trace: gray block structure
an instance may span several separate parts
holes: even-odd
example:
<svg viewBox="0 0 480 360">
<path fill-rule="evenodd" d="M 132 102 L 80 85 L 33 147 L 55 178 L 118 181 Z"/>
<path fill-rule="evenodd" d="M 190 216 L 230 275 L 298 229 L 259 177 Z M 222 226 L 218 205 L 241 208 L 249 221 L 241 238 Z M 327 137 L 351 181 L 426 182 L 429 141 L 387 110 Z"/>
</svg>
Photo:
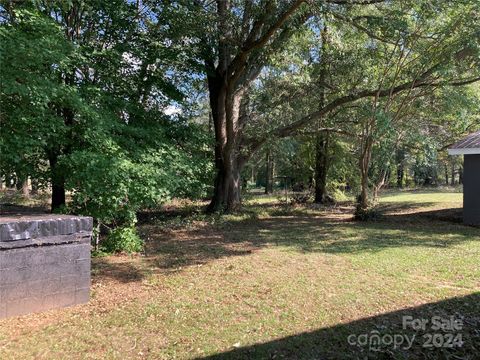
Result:
<svg viewBox="0 0 480 360">
<path fill-rule="evenodd" d="M 463 211 L 464 223 L 471 225 L 475 225 L 480 226 L 480 154 L 468 154 L 464 156 L 464 188 Z"/>
<path fill-rule="evenodd" d="M 480 226 L 480 130 L 471 134 L 454 144 L 448 150 L 449 155 L 464 155 L 463 185 L 464 196 L 463 203 L 463 219 L 465 224 L 471 225 Z"/>
<path fill-rule="evenodd" d="M 0 319 L 8 317 L 43 311 L 54 308 L 69 306 L 88 302 L 90 289 L 90 243 L 92 232 L 92 218 L 62 215 L 40 215 L 38 216 L 0 217 Z"/>
</svg>

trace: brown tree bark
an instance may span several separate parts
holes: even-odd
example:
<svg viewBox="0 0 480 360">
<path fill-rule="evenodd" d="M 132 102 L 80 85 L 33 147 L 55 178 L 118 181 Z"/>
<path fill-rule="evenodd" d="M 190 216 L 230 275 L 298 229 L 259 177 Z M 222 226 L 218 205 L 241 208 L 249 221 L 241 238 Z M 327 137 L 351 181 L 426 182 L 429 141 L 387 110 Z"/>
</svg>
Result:
<svg viewBox="0 0 480 360">
<path fill-rule="evenodd" d="M 329 131 L 318 131 L 322 121 L 318 120 L 317 123 L 317 130 L 315 146 L 315 197 L 314 201 L 317 203 L 325 203 L 326 199 L 326 185 L 329 162 L 328 156 L 329 136 Z M 321 44 L 322 64 L 320 69 L 319 78 L 320 87 L 319 92 L 319 107 L 321 108 L 325 107 L 326 97 L 325 85 L 327 80 L 327 46 L 328 40 L 327 33 L 328 31 L 326 23 L 320 35 L 322 40 Z"/>
<path fill-rule="evenodd" d="M 390 173 L 389 169 L 385 169 L 383 170 L 382 170 L 380 175 L 376 183 L 373 188 L 373 197 L 374 201 L 377 201 L 379 197 L 380 190 L 383 188 L 389 177 L 389 173 Z"/>
<path fill-rule="evenodd" d="M 34 195 L 38 193 L 39 186 L 38 181 L 37 179 L 33 178 L 31 178 L 31 193 Z"/>
<path fill-rule="evenodd" d="M 455 176 L 456 178 L 455 170 L 456 172 L 455 168 L 455 164 L 453 163 L 452 163 L 451 170 L 451 186 L 454 186 L 455 184 Z"/>
<path fill-rule="evenodd" d="M 23 196 L 25 197 L 29 197 L 30 195 L 30 193 L 28 183 L 28 177 L 23 178 L 19 179 L 18 178 L 17 186 L 17 190 L 21 190 Z"/>
<path fill-rule="evenodd" d="M 327 176 L 329 164 L 328 157 L 329 135 L 328 131 L 320 131 L 316 137 L 315 172 L 315 203 L 325 203 L 326 199 L 326 195 Z"/>
<path fill-rule="evenodd" d="M 402 164 L 398 164 L 397 171 L 397 187 L 399 188 L 403 188 L 404 180 L 404 165 Z"/>
<path fill-rule="evenodd" d="M 369 135 L 367 135 L 364 140 L 362 144 L 361 153 L 359 160 L 359 167 L 361 175 L 361 192 L 358 200 L 358 204 L 360 208 L 364 210 L 369 207 L 369 201 L 368 188 L 369 190 L 368 181 L 368 173 L 370 165 L 371 155 L 373 143 L 373 138 Z"/>
<path fill-rule="evenodd" d="M 404 150 L 400 148 L 401 149 L 397 149 L 396 153 L 397 173 L 397 186 L 398 188 L 402 188 L 404 183 L 405 167 L 404 161 L 405 159 L 405 152 Z"/>
<path fill-rule="evenodd" d="M 49 156 L 49 161 L 51 176 L 51 185 L 52 189 L 51 202 L 51 212 L 54 213 L 63 207 L 66 203 L 65 180 L 64 175 L 58 165 L 58 154 L 54 152 L 50 152 L 48 158 Z"/>
<path fill-rule="evenodd" d="M 208 208 L 208 212 L 223 211 L 231 211 L 237 209 L 241 203 L 241 188 L 240 173 L 244 165 L 245 161 L 240 155 L 240 150 L 241 128 L 239 127 L 241 102 L 243 98 L 243 91 L 234 91 L 228 86 L 227 81 L 220 71 L 214 76 L 209 76 L 210 105 L 212 113 L 212 117 L 215 133 L 215 167 L 217 171 L 214 184 L 214 191 L 213 196 Z"/>
<path fill-rule="evenodd" d="M 271 154 L 270 149 L 267 149 L 265 163 L 266 168 L 265 173 L 265 194 L 271 194 L 273 191 L 273 172 Z"/>
<path fill-rule="evenodd" d="M 265 134 L 248 139 L 243 138 L 242 130 L 244 122 L 239 115 L 239 110 L 244 94 L 263 68 L 269 53 L 275 53 L 293 33 L 287 23 L 302 5 L 308 3 L 304 0 L 293 0 L 289 2 L 278 2 L 283 5 L 276 7 L 275 2 L 267 1 L 261 10 L 261 14 L 252 14 L 252 8 L 245 2 L 243 18 L 237 29 L 231 19 L 235 8 L 230 1 L 217 0 L 218 37 L 202 39 L 202 54 L 206 67 L 215 139 L 215 159 L 216 175 L 213 198 L 207 210 L 213 211 L 234 209 L 240 205 L 240 172 L 249 155 L 260 148 L 270 137 L 286 137 L 308 124 L 321 120 L 327 113 L 344 105 L 366 97 L 387 97 L 405 91 L 410 91 L 416 88 L 438 86 L 431 78 L 440 65 L 436 64 L 410 80 L 393 87 L 358 90 L 332 100 L 327 104 L 322 105 L 318 110 L 304 116 L 290 124 L 279 127 Z M 366 5 L 383 1 L 379 0 L 348 1 L 326 0 L 339 5 L 349 4 Z M 311 11 L 306 11 L 297 16 L 297 23 L 301 24 L 311 17 Z M 473 82 L 479 79 L 463 79 L 457 82 L 450 82 L 450 85 L 460 86 Z M 363 188 L 368 187 L 368 179 L 362 179 Z M 369 155 L 363 158 L 367 161 L 367 172 L 370 159 Z"/>
<path fill-rule="evenodd" d="M 17 176 L 16 188 L 17 190 L 22 192 L 22 195 L 27 197 L 30 195 L 29 192 L 28 181 L 28 177 L 19 176 L 21 177 L 19 177 Z"/>
<path fill-rule="evenodd" d="M 5 185 L 6 189 L 12 188 L 13 187 L 12 182 L 12 175 L 8 173 L 6 173 L 5 176 Z"/>
<path fill-rule="evenodd" d="M 445 162 L 444 168 L 445 176 L 445 185 L 447 185 L 448 187 L 449 183 L 449 179 L 448 166 Z"/>
<path fill-rule="evenodd" d="M 265 62 L 261 50 L 268 46 L 274 48 L 276 39 L 281 42 L 285 39 L 279 35 L 286 22 L 304 2 L 304 0 L 296 0 L 287 5 L 281 13 L 276 15 L 272 10 L 273 3 L 266 3 L 263 16 L 257 17 L 248 10 L 246 5 L 242 28 L 243 35 L 240 46 L 230 43 L 234 33 L 239 29 L 234 29 L 230 19 L 233 6 L 230 1 L 217 0 L 218 29 L 220 35 L 216 44 L 211 49 L 206 40 L 205 45 L 209 49 L 204 55 L 208 83 L 211 113 L 215 136 L 215 162 L 216 174 L 212 199 L 207 211 L 232 211 L 241 205 L 240 173 L 246 161 L 254 150 L 241 152 L 243 137 L 243 126 L 247 118 L 243 110 L 246 109 L 244 96 L 251 83 L 259 74 Z"/>
</svg>

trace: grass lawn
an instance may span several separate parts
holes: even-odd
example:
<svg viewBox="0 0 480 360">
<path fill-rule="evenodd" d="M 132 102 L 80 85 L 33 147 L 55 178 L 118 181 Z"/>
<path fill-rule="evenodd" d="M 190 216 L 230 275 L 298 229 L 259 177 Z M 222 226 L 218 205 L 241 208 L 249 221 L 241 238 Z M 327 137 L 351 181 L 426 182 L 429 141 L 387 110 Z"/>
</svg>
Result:
<svg viewBox="0 0 480 360">
<path fill-rule="evenodd" d="M 464 226 L 459 221 L 462 193 L 443 191 L 387 192 L 380 203 L 383 217 L 373 222 L 360 223 L 352 221 L 352 207 L 348 204 L 327 208 L 308 206 L 291 208 L 275 203 L 275 198 L 250 199 L 241 214 L 213 218 L 196 214 L 165 217 L 152 214 L 139 227 L 147 242 L 146 255 L 101 257 L 93 259 L 91 302 L 85 305 L 0 321 L 0 359 L 116 359 L 267 358 L 341 359 L 345 358 L 412 359 L 477 359 L 480 345 L 480 229 Z M 461 318 L 462 328 L 450 334 L 460 334 L 464 343 L 459 347 L 425 347 L 433 333 L 440 333 L 443 345 L 448 339 L 445 332 L 431 329 L 431 316 Z M 370 351 L 368 345 L 362 346 L 359 334 L 416 336 L 410 349 L 383 343 Z M 403 316 L 430 320 L 427 328 L 418 332 L 402 328 Z"/>
</svg>

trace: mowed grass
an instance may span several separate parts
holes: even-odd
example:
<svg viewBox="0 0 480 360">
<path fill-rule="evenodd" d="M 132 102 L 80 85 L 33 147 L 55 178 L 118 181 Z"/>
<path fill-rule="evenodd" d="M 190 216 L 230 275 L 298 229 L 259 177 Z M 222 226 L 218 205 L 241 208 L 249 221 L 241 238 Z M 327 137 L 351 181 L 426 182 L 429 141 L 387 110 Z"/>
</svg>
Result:
<svg viewBox="0 0 480 360">
<path fill-rule="evenodd" d="M 466 226 L 447 216 L 435 216 L 461 207 L 462 193 L 429 191 L 388 193 L 379 202 L 384 216 L 377 221 L 362 223 L 352 221 L 352 206 L 348 204 L 327 208 L 308 206 L 290 207 L 276 203 L 276 197 L 249 200 L 243 212 L 222 217 L 179 216 L 174 222 L 150 220 L 139 227 L 147 241 L 146 253 L 142 256 L 114 256 L 93 259 L 92 297 L 90 304 L 0 321 L 0 359 L 138 359 L 248 358 L 336 359 L 355 358 L 452 358 L 475 359 L 480 344 L 480 229 Z M 435 315 L 463 317 L 461 333 L 465 343 L 459 348 L 426 348 L 424 334 L 402 329 L 402 319 L 405 315 L 427 319 Z M 349 345 L 348 336 L 373 332 L 388 334 L 406 333 L 417 337 L 411 349 L 394 348 L 387 344 L 378 351 L 369 351 L 368 346 Z"/>
<path fill-rule="evenodd" d="M 390 202 L 399 203 L 409 203 L 416 204 L 420 203 L 443 204 L 444 206 L 448 203 L 455 205 L 461 206 L 462 202 L 462 196 L 461 188 L 446 188 L 439 190 L 433 189 L 422 189 L 410 191 L 393 191 L 387 192 L 380 198 L 381 202 L 386 203 Z"/>
</svg>

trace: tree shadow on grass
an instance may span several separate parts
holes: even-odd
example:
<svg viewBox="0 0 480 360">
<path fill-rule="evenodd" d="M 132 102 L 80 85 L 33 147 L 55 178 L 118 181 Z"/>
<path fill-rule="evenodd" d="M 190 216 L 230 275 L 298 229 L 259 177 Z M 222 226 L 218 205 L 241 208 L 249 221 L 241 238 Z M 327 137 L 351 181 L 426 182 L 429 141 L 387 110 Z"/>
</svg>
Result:
<svg viewBox="0 0 480 360">
<path fill-rule="evenodd" d="M 230 359 L 433 359 L 478 359 L 480 352 L 480 292 L 474 294 L 401 310 L 309 332 L 302 333 L 266 342 L 233 349 L 229 351 L 202 358 L 211 360 Z M 436 321 L 450 321 L 451 317 L 457 321 L 455 330 L 439 330 L 434 327 Z M 404 329 L 404 322 L 408 319 L 426 319 L 425 329 L 413 330 L 410 322 Z M 407 336 L 411 344 L 410 348 L 406 338 Z M 379 342 L 371 343 L 378 338 Z"/>
<path fill-rule="evenodd" d="M 20 205 L 9 203 L 0 203 L 0 216 L 7 216 L 11 217 L 18 216 L 18 217 L 30 215 L 40 215 L 49 214 L 49 209 L 45 206 L 32 206 Z"/>
<path fill-rule="evenodd" d="M 139 281 L 143 279 L 145 275 L 144 271 L 135 265 L 133 261 L 114 262 L 105 257 L 97 257 L 92 259 L 92 283 L 100 282 L 105 279 L 110 278 L 122 283 L 126 283 Z"/>
<path fill-rule="evenodd" d="M 186 266 L 199 265 L 218 259 L 233 256 L 244 256 L 249 255 L 262 245 L 243 238 L 239 233 L 237 238 L 234 233 L 226 234 L 221 230 L 209 226 L 204 228 L 192 230 L 183 230 L 150 234 L 150 238 L 146 245 L 146 259 L 149 264 L 160 271 L 177 271 Z"/>
<path fill-rule="evenodd" d="M 276 207 L 270 210 L 270 216 L 258 218 L 255 211 L 243 218 L 217 226 L 209 224 L 203 226 L 190 228 L 183 226 L 178 229 L 162 230 L 162 223 L 155 222 L 151 225 L 145 225 L 141 228 L 147 240 L 144 261 L 138 262 L 126 260 L 118 262 L 107 259 L 98 258 L 93 260 L 93 271 L 100 276 L 110 277 L 124 283 L 142 280 L 145 276 L 158 272 L 177 272 L 188 266 L 200 265 L 223 258 L 241 256 L 247 256 L 260 249 L 278 246 L 295 251 L 306 253 L 352 254 L 363 253 L 373 253 L 392 248 L 410 247 L 425 248 L 449 248 L 480 237 L 480 233 L 478 229 L 443 219 L 450 211 L 458 212 L 458 210 L 446 209 L 423 212 L 419 210 L 423 205 L 413 207 L 413 213 L 404 213 L 390 204 L 388 212 L 377 221 L 361 222 L 353 221 L 351 215 L 343 209 L 325 209 L 318 212 L 304 212 L 305 208 L 290 209 L 283 207 Z M 399 204 L 400 209 L 405 209 L 404 204 Z"/>
<path fill-rule="evenodd" d="M 410 247 L 435 248 L 449 248 L 480 237 L 480 230 L 453 222 L 441 221 L 431 215 L 435 212 L 428 211 L 424 214 L 420 213 L 393 215 L 386 215 L 377 221 L 363 222 L 352 221 L 350 216 L 336 216 L 279 212 L 277 216 L 256 219 L 248 218 L 225 224 L 220 228 L 208 225 L 198 229 L 187 230 L 183 229 L 171 232 L 158 231 L 156 226 L 152 226 L 146 248 L 146 257 L 149 264 L 160 271 L 176 271 L 185 266 L 203 264 L 218 259 L 233 256 L 243 256 L 251 254 L 253 251 L 267 247 L 280 246 L 303 252 L 331 253 L 336 254 L 372 253 L 391 248 Z"/>
<path fill-rule="evenodd" d="M 414 203 L 408 202 L 382 202 L 377 205 L 378 210 L 383 214 L 402 213 L 408 212 L 409 214 L 419 212 L 419 210 L 424 208 L 431 207 L 438 204 L 434 202 L 418 202 Z"/>
<path fill-rule="evenodd" d="M 463 224 L 463 208 L 449 208 L 447 209 L 441 209 L 425 211 L 419 211 L 415 212 L 413 221 L 419 222 L 419 220 L 428 221 L 439 221 L 447 223 L 456 224 Z M 412 221 L 412 214 L 396 214 L 395 213 L 386 215 L 387 219 L 393 221 Z"/>
<path fill-rule="evenodd" d="M 349 253 L 370 252 L 377 252 L 388 248 L 409 247 L 425 247 L 436 248 L 451 247 L 476 238 L 480 239 L 480 230 L 454 223 L 443 223 L 439 221 L 423 221 L 406 216 L 393 221 L 387 217 L 378 221 L 358 222 L 345 219 L 337 219 L 302 217 L 289 218 L 281 217 L 271 218 L 262 220 L 262 227 L 250 229 L 246 228 L 242 232 L 246 238 L 250 239 L 255 243 L 290 247 L 303 252 Z"/>
</svg>

